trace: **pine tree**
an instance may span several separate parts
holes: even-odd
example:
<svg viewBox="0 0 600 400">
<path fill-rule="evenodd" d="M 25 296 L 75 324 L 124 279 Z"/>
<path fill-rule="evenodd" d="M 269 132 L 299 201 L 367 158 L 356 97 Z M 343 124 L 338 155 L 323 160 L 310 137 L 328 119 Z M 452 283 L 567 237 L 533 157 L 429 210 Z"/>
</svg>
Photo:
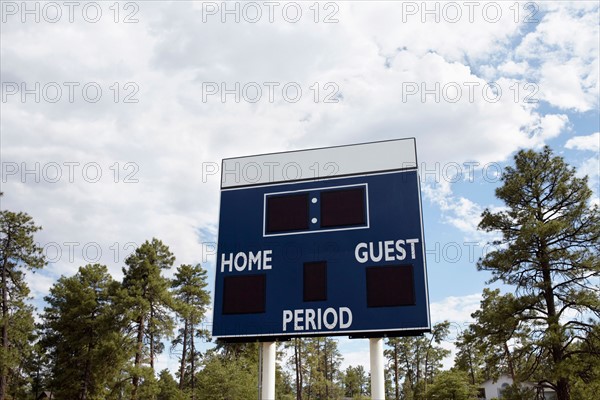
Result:
<svg viewBox="0 0 600 400">
<path fill-rule="evenodd" d="M 122 285 L 123 291 L 122 306 L 127 318 L 133 326 L 132 333 L 134 335 L 135 347 L 134 365 L 132 375 L 131 400 L 138 400 L 138 389 L 145 375 L 148 384 L 145 389 L 147 393 L 153 392 L 148 386 L 153 375 L 155 357 L 162 349 L 160 338 L 171 335 L 173 328 L 173 321 L 169 311 L 173 306 L 172 297 L 168 289 L 170 285 L 168 280 L 160 273 L 172 267 L 175 258 L 167 246 L 154 237 L 151 241 L 146 241 L 139 247 L 124 261 L 129 268 L 123 268 L 124 277 Z M 148 364 L 150 370 L 146 372 L 144 364 Z"/>
<path fill-rule="evenodd" d="M 303 394 L 304 379 L 306 372 L 306 364 L 303 362 L 306 351 L 306 343 L 300 338 L 294 338 L 289 341 L 284 343 L 284 347 L 292 352 L 288 362 L 294 372 L 295 378 L 295 386 L 296 400 L 303 400 Z"/>
<path fill-rule="evenodd" d="M 257 398 L 258 392 L 258 352 L 259 348 L 257 343 L 219 343 L 217 347 L 208 351 L 202 361 L 203 369 L 197 373 L 198 383 L 197 392 L 201 394 L 203 400 L 226 400 L 249 399 Z"/>
<path fill-rule="evenodd" d="M 187 398 L 179 388 L 177 383 L 169 371 L 167 369 L 160 371 L 158 383 L 159 391 L 156 400 L 186 400 Z"/>
<path fill-rule="evenodd" d="M 33 234 L 42 228 L 35 225 L 33 219 L 25 213 L 18 213 L 2 210 L 0 214 L 0 260 L 2 315 L 1 325 L 2 335 L 0 346 L 0 400 L 5 400 L 10 391 L 11 377 L 13 382 L 19 382 L 26 354 L 30 351 L 31 336 L 34 327 L 33 322 L 33 308 L 27 305 L 25 301 L 30 293 L 24 278 L 24 270 L 35 270 L 43 267 L 45 263 L 41 248 L 35 244 Z"/>
<path fill-rule="evenodd" d="M 23 299 L 18 301 L 13 301 L 13 305 L 16 308 L 11 317 L 11 323 L 8 329 L 10 340 L 10 345 L 15 351 L 18 363 L 15 368 L 11 369 L 8 379 L 9 382 L 7 395 L 14 399 L 26 397 L 29 393 L 32 381 L 30 374 L 30 364 L 34 355 L 34 349 L 33 344 L 36 339 L 34 320 L 33 315 L 34 309 L 31 305 L 26 304 L 24 300 L 28 295 L 28 289 L 21 293 Z"/>
<path fill-rule="evenodd" d="M 427 398 L 430 400 L 472 400 L 476 398 L 477 392 L 477 387 L 469 382 L 469 379 L 466 373 L 458 370 L 451 370 L 447 371 L 441 371 L 435 378 L 427 391 Z"/>
<path fill-rule="evenodd" d="M 387 357 L 389 366 L 387 369 L 392 371 L 388 371 L 392 377 L 394 393 L 393 399 L 397 400 L 401 400 L 401 388 L 400 383 L 404 376 L 405 369 L 401 367 L 401 343 L 399 338 L 388 338 L 385 343 L 392 349 L 385 349 L 383 354 Z"/>
<path fill-rule="evenodd" d="M 105 399 L 111 384 L 117 377 L 121 367 L 127 359 L 127 353 L 122 346 L 122 318 L 114 311 L 114 297 L 119 283 L 113 280 L 105 266 L 96 264 L 81 267 L 73 277 L 61 277 L 51 289 L 49 295 L 44 298 L 48 305 L 44 310 L 43 337 L 41 342 L 49 353 L 52 361 L 52 392 L 59 398 L 83 400 L 98 400 Z"/>
<path fill-rule="evenodd" d="M 355 366 L 357 367 L 350 366 L 344 371 L 343 380 L 344 392 L 345 396 L 355 399 L 366 399 L 368 393 L 367 389 L 369 378 L 368 380 L 368 375 L 365 371 L 362 365 Z"/>
<path fill-rule="evenodd" d="M 395 370 L 390 373 L 394 378 L 395 393 L 399 398 L 424 399 L 428 384 L 432 382 L 434 376 L 441 368 L 441 362 L 450 352 L 438 345 L 449 335 L 449 322 L 445 321 L 434 325 L 430 334 L 418 337 L 410 337 L 388 338 L 386 343 L 389 348 L 384 350 L 384 354 L 389 360 L 388 364 Z M 400 378 L 404 376 L 404 382 L 400 384 Z M 398 374 L 394 373 L 397 367 Z"/>
<path fill-rule="evenodd" d="M 303 338 L 305 344 L 305 350 L 303 354 L 304 358 L 300 363 L 306 365 L 305 380 L 304 378 L 305 386 L 302 390 L 306 399 L 325 399 L 334 398 L 343 392 L 343 377 L 338 369 L 341 362 L 341 355 L 337 347 L 337 340 L 325 337 Z"/>
<path fill-rule="evenodd" d="M 39 339 L 33 346 L 32 353 L 28 363 L 28 373 L 30 377 L 31 387 L 31 394 L 36 400 L 42 392 L 50 387 L 51 374 L 51 370 L 49 354 L 46 348 L 42 344 Z"/>
<path fill-rule="evenodd" d="M 325 379 L 325 398 L 330 399 L 336 399 L 340 397 L 343 392 L 342 385 L 343 375 L 339 368 L 341 364 L 342 358 L 341 354 L 338 348 L 338 342 L 335 338 L 325 337 L 323 345 L 323 362 L 324 368 L 323 368 Z"/>
<path fill-rule="evenodd" d="M 570 345 L 584 339 L 598 321 L 584 317 L 600 317 L 600 297 L 593 281 L 600 275 L 600 220 L 598 206 L 588 204 L 592 193 L 587 184 L 587 177 L 577 179 L 574 168 L 568 166 L 561 157 L 553 156 L 551 149 L 546 146 L 541 152 L 519 151 L 514 159 L 515 165 L 506 168 L 501 179 L 503 185 L 496 190 L 496 196 L 505 203 L 506 209 L 498 212 L 484 211 L 479 227 L 485 231 L 502 233 L 502 238 L 496 242 L 497 249 L 487 254 L 478 264 L 478 269 L 492 272 L 492 280 L 515 286 L 518 301 L 514 302 L 513 313 L 530 326 L 532 339 L 538 351 L 538 372 L 544 383 L 556 391 L 558 400 L 570 400 L 570 381 L 566 363 L 573 354 Z"/>
<path fill-rule="evenodd" d="M 485 288 L 483 294 L 483 298 L 479 309 L 471 315 L 475 321 L 463 334 L 459 349 L 459 355 L 468 349 L 470 353 L 468 373 L 475 375 L 481 375 L 487 378 L 496 379 L 503 374 L 508 374 L 517 388 L 523 382 L 535 379 L 536 360 L 532 357 L 536 352 L 530 339 L 531 331 L 523 316 L 514 315 L 514 310 L 519 308 L 519 299 L 512 294 L 500 295 L 499 289 L 493 290 Z M 483 370 L 475 372 L 479 365 Z"/>
<path fill-rule="evenodd" d="M 182 265 L 178 268 L 172 283 L 176 312 L 183 327 L 179 329 L 179 335 L 173 340 L 173 346 L 181 345 L 182 349 L 179 372 L 179 390 L 189 388 L 192 394 L 191 400 L 195 400 L 195 373 L 200 360 L 200 353 L 195 344 L 195 338 L 208 337 L 208 333 L 199 327 L 210 301 L 210 296 L 207 290 L 207 272 L 198 264 L 196 265 Z"/>
<path fill-rule="evenodd" d="M 570 366 L 573 373 L 573 379 L 572 398 L 579 400 L 595 400 L 600 392 L 600 324 L 597 324 L 593 331 L 590 331 L 584 341 L 579 342 L 572 350 L 575 354 L 570 361 Z M 595 351 L 590 349 L 596 349 Z"/>
<path fill-rule="evenodd" d="M 460 334 L 455 343 L 457 350 L 454 362 L 454 367 L 458 370 L 465 372 L 469 378 L 470 383 L 473 385 L 479 384 L 491 377 L 484 371 L 485 364 L 484 359 L 486 352 L 484 348 L 476 345 L 475 341 L 477 337 L 471 330 L 467 329 Z"/>
</svg>

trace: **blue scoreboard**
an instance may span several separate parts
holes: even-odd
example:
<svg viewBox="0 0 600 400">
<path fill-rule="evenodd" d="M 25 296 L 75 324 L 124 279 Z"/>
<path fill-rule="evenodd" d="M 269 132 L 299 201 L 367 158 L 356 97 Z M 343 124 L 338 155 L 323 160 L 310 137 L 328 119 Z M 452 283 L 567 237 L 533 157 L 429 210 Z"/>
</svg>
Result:
<svg viewBox="0 0 600 400">
<path fill-rule="evenodd" d="M 235 158 L 223 160 L 213 326 L 213 337 L 225 341 L 273 340 L 293 337 L 346 335 L 354 337 L 396 336 L 417 334 L 430 331 L 430 323 L 421 204 L 415 140 L 411 138 L 390 141 Z"/>
</svg>

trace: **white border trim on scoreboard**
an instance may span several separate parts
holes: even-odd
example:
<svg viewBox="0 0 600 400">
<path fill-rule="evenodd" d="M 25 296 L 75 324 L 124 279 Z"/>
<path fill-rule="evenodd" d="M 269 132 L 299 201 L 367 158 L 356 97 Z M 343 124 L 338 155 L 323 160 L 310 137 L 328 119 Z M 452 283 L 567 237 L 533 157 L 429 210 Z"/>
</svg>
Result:
<svg viewBox="0 0 600 400">
<path fill-rule="evenodd" d="M 283 236 L 305 234 L 321 233 L 339 231 L 345 231 L 363 229 L 370 229 L 370 219 L 369 196 L 368 183 L 358 183 L 356 184 L 352 184 L 335 186 L 307 188 L 295 190 L 267 193 L 263 194 L 263 232 L 262 230 L 263 237 L 268 237 Z M 282 194 L 303 192 L 318 191 L 330 189 L 336 189 L 350 187 L 359 187 L 361 186 L 365 186 L 366 208 L 366 225 L 362 226 L 343 228 L 322 229 L 302 231 L 300 232 L 292 232 L 268 234 L 266 232 L 266 202 L 267 196 Z"/>
<path fill-rule="evenodd" d="M 258 334 L 250 334 L 228 335 L 212 335 L 216 339 L 226 338 L 257 337 L 272 337 L 295 336 L 299 337 L 314 336 L 329 336 L 336 335 L 344 336 L 347 334 L 365 334 L 383 332 L 387 334 L 396 332 L 415 331 L 427 331 L 431 329 L 430 325 L 425 327 L 413 327 L 390 329 L 351 330 L 342 330 L 320 331 L 302 331 L 300 335 L 299 332 L 280 333 Z M 384 337 L 382 333 L 382 337 Z"/>
</svg>

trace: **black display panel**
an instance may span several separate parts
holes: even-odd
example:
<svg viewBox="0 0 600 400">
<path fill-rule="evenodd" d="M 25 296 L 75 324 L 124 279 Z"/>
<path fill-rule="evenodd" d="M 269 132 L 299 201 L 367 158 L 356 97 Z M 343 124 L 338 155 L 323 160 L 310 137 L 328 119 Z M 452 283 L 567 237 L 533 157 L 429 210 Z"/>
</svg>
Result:
<svg viewBox="0 0 600 400">
<path fill-rule="evenodd" d="M 304 268 L 303 301 L 322 301 L 327 300 L 327 262 L 323 261 L 321 262 L 312 262 L 304 263 Z"/>
<path fill-rule="evenodd" d="M 337 190 L 323 191 L 320 196 L 321 200 L 321 227 L 326 227 L 328 228 L 366 225 L 365 188 L 360 186 L 359 188 L 354 188 Z"/>
<path fill-rule="evenodd" d="M 308 193 L 301 193 L 303 194 L 272 196 L 267 196 L 266 225 L 266 232 L 270 233 L 294 231 L 309 229 L 309 212 Z"/>
<path fill-rule="evenodd" d="M 367 307 L 389 307 L 415 305 L 413 269 L 413 265 L 395 265 L 397 266 L 374 267 L 366 268 L 367 298 Z"/>
<path fill-rule="evenodd" d="M 223 314 L 240 314 L 261 313 L 265 313 L 266 295 L 266 274 L 259 274 L 261 275 L 229 276 L 224 278 L 223 297 Z"/>
</svg>

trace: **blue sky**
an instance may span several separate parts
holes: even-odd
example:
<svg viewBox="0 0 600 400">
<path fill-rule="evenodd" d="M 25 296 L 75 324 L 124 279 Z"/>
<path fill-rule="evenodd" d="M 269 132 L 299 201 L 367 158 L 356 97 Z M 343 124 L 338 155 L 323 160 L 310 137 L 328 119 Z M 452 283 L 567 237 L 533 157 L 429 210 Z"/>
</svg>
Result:
<svg viewBox="0 0 600 400">
<path fill-rule="evenodd" d="M 230 2 L 226 11 L 220 2 L 119 2 L 81 2 L 72 8 L 61 2 L 29 2 L 26 11 L 20 2 L 3 1 L 1 30 L 1 105 L 2 209 L 27 211 L 44 229 L 36 236 L 51 262 L 45 270 L 27 278 L 38 308 L 57 276 L 74 274 L 78 267 L 89 262 L 104 262 L 118 280 L 126 253 L 147 239 L 158 237 L 171 247 L 179 264 L 201 262 L 214 278 L 214 245 L 218 228 L 219 186 L 218 168 L 222 158 L 245 155 L 416 136 L 421 172 L 432 320 L 452 319 L 458 332 L 478 305 L 488 275 L 476 271 L 475 262 L 489 236 L 475 230 L 482 209 L 502 207 L 493 194 L 499 183 L 497 174 L 519 149 L 549 146 L 590 179 L 596 204 L 599 200 L 599 6 L 597 1 L 559 2 L 309 2 Z M 368 342 L 339 339 L 346 365 L 368 362 Z M 164 354 L 160 366 L 175 366 L 176 359 Z"/>
</svg>

